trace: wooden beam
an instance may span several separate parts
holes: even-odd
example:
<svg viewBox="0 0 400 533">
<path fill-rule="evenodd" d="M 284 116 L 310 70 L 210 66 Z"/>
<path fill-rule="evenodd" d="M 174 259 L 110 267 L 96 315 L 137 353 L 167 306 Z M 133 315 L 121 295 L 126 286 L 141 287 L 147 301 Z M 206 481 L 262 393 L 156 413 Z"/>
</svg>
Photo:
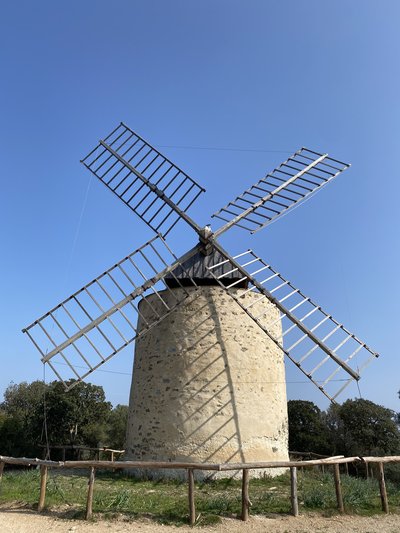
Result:
<svg viewBox="0 0 400 533">
<path fill-rule="evenodd" d="M 88 486 L 87 501 L 85 518 L 88 520 L 92 518 L 93 510 L 93 494 L 94 488 L 95 472 L 95 468 L 91 466 L 90 470 Z"/>
<path fill-rule="evenodd" d="M 195 503 L 194 498 L 194 471 L 191 467 L 187 470 L 188 474 L 188 492 L 189 514 L 189 520 L 190 526 L 194 526 L 196 521 Z"/>
<path fill-rule="evenodd" d="M 273 461 L 265 462 L 243 463 L 227 463 L 219 465 L 221 471 L 232 470 L 240 470 L 244 468 L 252 469 L 265 468 L 289 468 L 293 466 L 300 467 L 315 466 L 324 464 L 325 465 L 340 463 L 338 464 L 349 462 L 359 461 L 361 460 L 358 456 L 354 457 L 335 456 L 326 459 L 322 459 L 305 461 Z"/>
<path fill-rule="evenodd" d="M 349 457 L 339 456 L 323 459 L 304 461 L 275 461 L 248 463 L 225 463 L 221 464 L 211 463 L 177 462 L 153 461 L 97 461 L 93 460 L 83 461 L 56 461 L 44 460 L 36 458 L 17 458 L 0 455 L 0 463 L 24 465 L 29 466 L 47 466 L 50 468 L 100 468 L 131 469 L 135 468 L 142 469 L 187 469 L 191 468 L 197 470 L 208 471 L 227 471 L 248 469 L 271 468 L 288 468 L 295 467 L 304 469 L 305 468 L 318 465 L 324 465 L 343 464 L 356 462 L 369 463 L 400 463 L 400 456 L 370 457 L 358 457 L 360 456 Z"/>
<path fill-rule="evenodd" d="M 40 483 L 40 493 L 38 507 L 38 512 L 42 512 L 44 508 L 46 492 L 47 483 L 48 467 L 41 464 L 40 469 L 41 478 Z"/>
<path fill-rule="evenodd" d="M 242 508 L 241 519 L 244 521 L 248 521 L 250 503 L 249 496 L 249 469 L 245 468 L 242 471 Z"/>
<path fill-rule="evenodd" d="M 114 457 L 114 451 L 112 450 L 109 452 L 111 453 L 111 457 L 110 458 L 111 462 L 114 462 L 115 458 Z M 115 468 L 113 468 L 112 470 L 113 474 L 115 472 Z"/>
<path fill-rule="evenodd" d="M 0 455 L 0 461 L 10 464 L 33 465 L 43 465 L 55 468 L 88 468 L 92 467 L 99 468 L 113 468 L 120 469 L 139 468 L 186 469 L 191 468 L 201 470 L 211 470 L 222 471 L 250 469 L 267 468 L 289 468 L 293 466 L 300 467 L 307 467 L 309 466 L 349 463 L 357 461 L 365 461 L 366 458 L 337 456 L 324 459 L 305 461 L 275 461 L 248 463 L 226 463 L 222 464 L 208 463 L 178 462 L 154 461 L 97 461 L 93 460 L 83 461 L 55 461 L 43 460 L 36 458 L 16 458 Z M 377 462 L 400 462 L 400 455 L 399 457 L 375 458 Z"/>
<path fill-rule="evenodd" d="M 17 458 L 0 455 L 0 462 L 4 461 L 7 464 L 16 464 L 30 466 L 44 465 L 53 468 L 88 468 L 92 467 L 99 468 L 116 468 L 120 469 L 141 468 L 185 469 L 191 468 L 203 470 L 221 470 L 221 465 L 213 463 L 174 462 L 156 461 L 97 461 L 93 460 L 83 461 L 55 461 L 43 460 L 36 458 Z"/>
<path fill-rule="evenodd" d="M 334 472 L 335 489 L 337 501 L 338 508 L 339 512 L 343 514 L 344 512 L 344 506 L 342 492 L 341 483 L 340 472 L 340 468 L 339 464 L 334 464 L 333 468 Z"/>
<path fill-rule="evenodd" d="M 4 472 L 5 463 L 4 461 L 0 461 L 0 481 L 2 480 L 3 470 Z"/>
<path fill-rule="evenodd" d="M 293 516 L 297 517 L 299 514 L 298 502 L 297 483 L 297 468 L 295 467 L 291 467 L 290 469 L 291 491 L 291 508 Z"/>
<path fill-rule="evenodd" d="M 361 461 L 368 463 L 379 463 L 400 462 L 400 456 L 394 456 L 374 457 L 367 456 L 365 457 L 360 457 Z"/>
<path fill-rule="evenodd" d="M 382 507 L 382 511 L 386 513 L 387 515 L 389 512 L 388 501 L 386 487 L 385 483 L 384 470 L 383 462 L 379 462 L 379 484 L 380 492 Z"/>
</svg>

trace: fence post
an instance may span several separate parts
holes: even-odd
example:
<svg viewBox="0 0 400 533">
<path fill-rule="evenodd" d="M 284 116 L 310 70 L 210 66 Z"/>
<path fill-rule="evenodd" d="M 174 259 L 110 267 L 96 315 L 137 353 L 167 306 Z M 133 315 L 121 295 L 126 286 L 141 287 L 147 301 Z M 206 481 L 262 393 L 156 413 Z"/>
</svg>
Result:
<svg viewBox="0 0 400 533">
<path fill-rule="evenodd" d="M 2 461 L 0 463 L 0 481 L 2 480 L 3 470 L 4 472 L 5 463 L 6 462 Z"/>
<path fill-rule="evenodd" d="M 42 512 L 44 507 L 45 501 L 46 492 L 47 480 L 48 469 L 47 466 L 40 465 L 40 470 L 41 475 L 40 486 L 40 493 L 38 507 L 38 512 Z"/>
<path fill-rule="evenodd" d="M 291 492 L 291 507 L 293 516 L 298 516 L 299 514 L 298 504 L 297 483 L 297 468 L 295 467 L 290 467 Z"/>
<path fill-rule="evenodd" d="M 382 511 L 386 513 L 389 513 L 388 502 L 387 494 L 384 475 L 384 466 L 382 462 L 379 462 L 379 483 L 380 493 L 382 505 Z"/>
<path fill-rule="evenodd" d="M 241 519 L 244 521 L 248 521 L 250 503 L 249 496 L 249 470 L 247 469 L 243 469 L 242 474 L 242 508 Z"/>
<path fill-rule="evenodd" d="M 334 471 L 335 488 L 338 507 L 338 509 L 340 513 L 344 513 L 344 508 L 342 492 L 341 485 L 340 471 L 340 467 L 338 463 L 333 465 Z"/>
<path fill-rule="evenodd" d="M 85 519 L 88 520 L 92 518 L 93 496 L 94 485 L 95 475 L 95 468 L 91 466 L 88 485 L 87 502 Z"/>
<path fill-rule="evenodd" d="M 195 510 L 194 493 L 194 472 L 192 468 L 188 468 L 188 491 L 189 513 L 189 522 L 191 526 L 195 526 L 196 516 Z"/>
<path fill-rule="evenodd" d="M 114 451 L 111 451 L 111 462 L 114 462 L 115 458 L 114 455 Z M 112 472 L 114 473 L 115 472 L 115 468 L 112 468 Z"/>
</svg>

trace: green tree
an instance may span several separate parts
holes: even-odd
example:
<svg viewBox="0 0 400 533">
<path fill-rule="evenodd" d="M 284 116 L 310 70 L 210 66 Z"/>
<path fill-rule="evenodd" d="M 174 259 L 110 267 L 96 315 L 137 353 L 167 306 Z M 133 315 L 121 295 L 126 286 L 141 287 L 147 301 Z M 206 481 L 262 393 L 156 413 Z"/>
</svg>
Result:
<svg viewBox="0 0 400 533">
<path fill-rule="evenodd" d="M 341 405 L 331 403 L 327 411 L 323 415 L 325 424 L 327 428 L 328 435 L 328 439 L 330 446 L 330 451 L 329 455 L 343 455 L 344 443 L 344 439 L 343 422 L 340 416 L 340 411 Z"/>
<path fill-rule="evenodd" d="M 25 382 L 18 384 L 13 383 L 8 386 L 4 394 L 4 400 L 0 407 L 1 412 L 0 423 L 0 453 L 17 456 L 25 455 L 30 456 L 37 454 L 39 450 L 37 446 L 38 438 L 35 431 L 33 431 L 32 423 L 38 406 L 43 400 L 43 396 L 47 386 L 41 381 L 35 381 L 29 384 Z"/>
<path fill-rule="evenodd" d="M 324 415 L 321 411 L 313 402 L 298 400 L 289 400 L 288 405 L 289 435 L 289 449 L 292 451 L 311 452 L 330 455 L 331 448 L 329 442 L 327 428 Z"/>
<path fill-rule="evenodd" d="M 105 400 L 105 394 L 102 387 L 88 383 L 78 382 L 70 391 L 66 392 L 62 383 L 58 381 L 53 381 L 48 385 L 45 397 L 45 409 L 42 402 L 37 408 L 34 419 L 36 436 L 42 433 L 41 429 L 46 422 L 48 439 L 51 445 L 58 445 L 67 443 L 85 445 L 93 447 L 103 444 L 107 434 L 107 421 L 111 408 L 111 404 Z"/>
<path fill-rule="evenodd" d="M 107 442 L 109 446 L 115 449 L 125 449 L 126 431 L 128 416 L 129 407 L 125 405 L 118 404 L 117 406 L 113 408 L 109 415 L 108 422 L 108 435 Z"/>
<path fill-rule="evenodd" d="M 4 392 L 4 400 L 1 406 L 2 410 L 11 416 L 16 417 L 24 421 L 29 420 L 32 414 L 32 408 L 40 402 L 47 387 L 43 381 L 37 380 L 30 383 L 24 382 L 19 384 L 11 383 Z"/>
<path fill-rule="evenodd" d="M 336 432 L 336 440 L 339 453 L 350 456 L 355 455 L 386 455 L 399 453 L 400 447 L 400 436 L 394 411 L 379 405 L 371 401 L 362 399 L 356 399 L 354 400 L 348 400 L 336 408 L 332 419 L 336 418 L 335 427 L 331 427 L 331 431 Z"/>
<path fill-rule="evenodd" d="M 33 456 L 40 453 L 39 444 L 45 444 L 48 438 L 49 445 L 72 444 L 79 444 L 95 447 L 100 443 L 106 444 L 108 424 L 108 418 L 111 412 L 111 404 L 105 400 L 104 388 L 88 383 L 77 383 L 74 388 L 66 392 L 61 382 L 54 381 L 46 385 L 40 381 L 35 381 L 31 383 L 12 384 L 5 390 L 4 401 L 0 406 L 0 454 Z"/>
</svg>

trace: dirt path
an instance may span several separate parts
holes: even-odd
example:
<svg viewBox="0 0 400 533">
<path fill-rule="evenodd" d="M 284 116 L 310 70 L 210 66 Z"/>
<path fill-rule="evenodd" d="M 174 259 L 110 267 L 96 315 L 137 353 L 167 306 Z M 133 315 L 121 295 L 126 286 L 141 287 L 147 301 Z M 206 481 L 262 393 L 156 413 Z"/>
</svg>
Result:
<svg viewBox="0 0 400 533">
<path fill-rule="evenodd" d="M 260 517 L 254 516 L 246 523 L 233 519 L 223 519 L 222 523 L 218 525 L 198 528 L 202 533 L 259 533 L 263 532 L 274 533 L 306 533 L 310 532 L 331 533 L 400 533 L 400 515 L 395 515 L 366 517 L 352 516 L 335 516 L 327 518 L 307 515 L 296 518 L 288 516 Z M 85 522 L 81 520 L 70 520 L 52 515 L 39 515 L 34 511 L 22 508 L 11 508 L 0 507 L 0 533 L 45 533 L 49 532 L 82 533 L 117 533 L 141 531 L 139 533 L 184 533 L 193 532 L 191 528 L 184 526 L 179 528 L 155 523 L 149 520 L 126 521 L 122 519 L 110 521 L 102 520 L 91 522 Z"/>
</svg>

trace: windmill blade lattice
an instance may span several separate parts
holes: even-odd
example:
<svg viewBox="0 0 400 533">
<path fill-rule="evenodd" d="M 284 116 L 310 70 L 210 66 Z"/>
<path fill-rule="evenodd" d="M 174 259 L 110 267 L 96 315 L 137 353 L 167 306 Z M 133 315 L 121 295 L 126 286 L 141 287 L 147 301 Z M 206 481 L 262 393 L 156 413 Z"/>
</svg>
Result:
<svg viewBox="0 0 400 533">
<path fill-rule="evenodd" d="M 214 233 L 216 237 L 235 225 L 254 233 L 271 223 L 290 209 L 302 202 L 331 181 L 350 166 L 330 157 L 326 154 L 321 154 L 306 148 L 302 148 L 271 172 L 234 200 L 211 216 L 228 222 Z"/>
<path fill-rule="evenodd" d="M 81 161 L 102 183 L 116 195 L 152 229 L 158 234 L 167 235 L 178 221 L 182 218 L 198 232 L 202 229 L 187 215 L 187 211 L 200 195 L 205 190 L 183 171 L 122 122 Z"/>
<path fill-rule="evenodd" d="M 176 287 L 182 287 L 182 291 L 171 290 L 165 282 L 165 277 L 179 267 L 183 269 L 182 263 L 198 251 L 196 247 L 178 260 L 161 236 L 154 238 L 109 269 L 23 330 L 41 353 L 43 362 L 48 363 L 67 390 L 86 377 L 120 351 L 139 335 L 142 335 L 162 320 L 189 296 L 189 292 L 175 277 Z M 155 294 L 162 303 L 161 311 L 152 310 L 150 323 L 144 318 L 135 302 L 139 296 L 152 308 L 151 304 L 145 297 L 149 294 Z M 142 324 L 139 334 L 137 323 L 139 316 Z M 70 384 L 71 379 L 76 381 Z"/>
<path fill-rule="evenodd" d="M 359 379 L 359 375 L 365 366 L 378 355 L 335 319 L 288 281 L 270 265 L 260 258 L 250 250 L 231 258 L 218 244 L 217 248 L 225 257 L 224 264 L 230 264 L 228 271 L 221 275 L 214 277 L 239 305 L 265 332 L 284 352 L 295 365 L 332 401 L 353 381 Z M 265 323 L 264 316 L 268 314 L 271 303 L 277 306 L 280 311 L 280 318 L 271 323 Z M 233 271 L 241 273 L 240 279 L 231 284 L 224 283 L 224 277 Z M 245 304 L 242 296 L 249 291 L 261 294 L 249 304 Z M 282 338 L 273 337 L 271 333 L 279 320 L 282 324 Z M 249 285 L 245 292 L 237 292 L 234 287 L 246 281 Z M 222 262 L 208 268 L 211 273 L 220 269 Z"/>
<path fill-rule="evenodd" d="M 202 228 L 186 213 L 205 189 L 125 124 L 121 123 L 81 161 L 94 175 L 158 235 L 58 305 L 24 330 L 39 351 L 43 362 L 47 363 L 68 389 L 102 365 L 136 338 L 148 332 L 193 294 L 192 287 L 218 283 L 311 381 L 332 401 L 353 381 L 359 379 L 361 370 L 378 355 L 359 339 L 287 280 L 271 266 L 251 251 L 232 257 L 218 244 L 217 237 L 236 225 L 255 233 L 309 198 L 350 166 L 325 154 L 302 148 L 259 181 L 212 216 L 226 223 L 213 233 L 209 226 Z M 197 233 L 200 243 L 178 259 L 163 240 L 181 218 Z M 281 312 L 279 318 L 269 319 L 272 304 Z M 161 305 L 154 309 L 148 295 L 154 295 Z M 141 312 L 137 303 L 138 297 L 151 313 Z M 246 291 L 257 294 L 257 298 L 240 298 Z"/>
</svg>

